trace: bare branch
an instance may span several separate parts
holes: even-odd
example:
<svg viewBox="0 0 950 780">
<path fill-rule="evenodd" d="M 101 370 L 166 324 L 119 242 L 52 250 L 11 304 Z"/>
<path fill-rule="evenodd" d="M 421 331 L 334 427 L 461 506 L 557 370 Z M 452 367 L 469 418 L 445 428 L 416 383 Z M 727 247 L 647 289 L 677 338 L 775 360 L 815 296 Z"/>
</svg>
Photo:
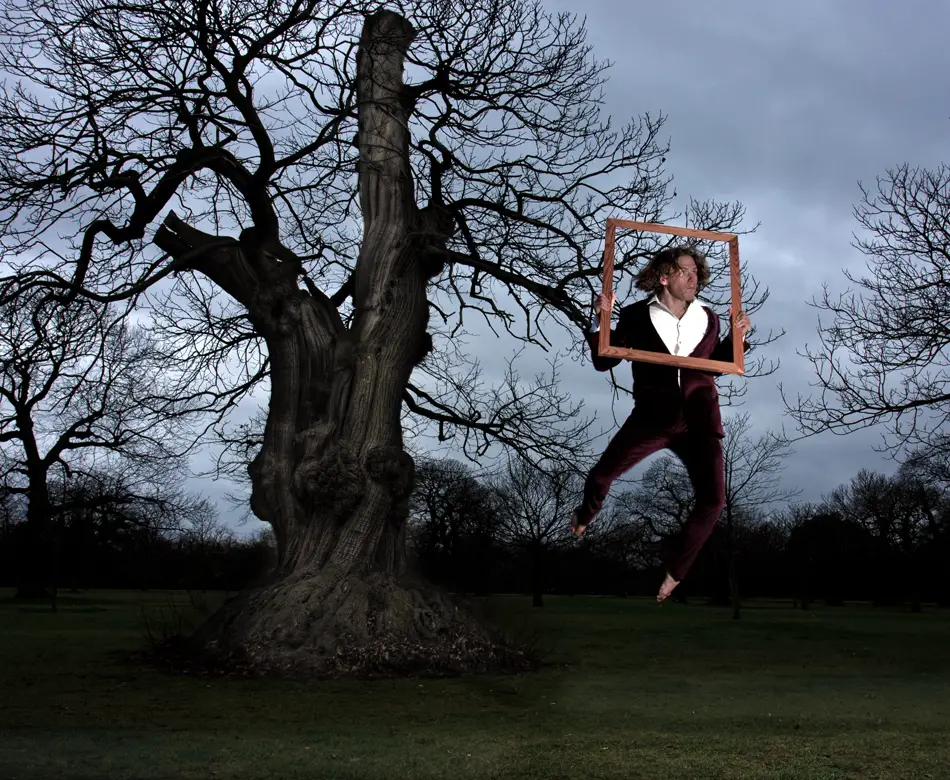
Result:
<svg viewBox="0 0 950 780">
<path fill-rule="evenodd" d="M 842 434 L 881 423 L 889 424 L 891 442 L 884 448 L 896 456 L 933 439 L 950 419 L 950 378 L 948 372 L 950 333 L 947 289 L 950 285 L 950 234 L 946 225 L 950 204 L 950 168 L 942 165 L 935 170 L 912 169 L 904 164 L 878 180 L 875 194 L 862 187 L 863 202 L 854 208 L 856 219 L 869 236 L 854 243 L 868 258 L 868 274 L 856 277 L 845 271 L 845 277 L 861 291 L 832 298 L 826 286 L 821 301 L 811 305 L 832 315 L 832 322 L 824 326 L 819 318 L 819 347 L 801 353 L 814 365 L 818 398 L 783 399 L 804 438 L 826 431 Z"/>
</svg>

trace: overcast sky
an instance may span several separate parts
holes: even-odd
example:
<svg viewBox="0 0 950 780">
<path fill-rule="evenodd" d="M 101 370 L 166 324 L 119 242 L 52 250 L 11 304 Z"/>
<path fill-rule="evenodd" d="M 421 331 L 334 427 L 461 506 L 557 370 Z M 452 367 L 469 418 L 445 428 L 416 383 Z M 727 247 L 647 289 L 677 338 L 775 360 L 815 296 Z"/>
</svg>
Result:
<svg viewBox="0 0 950 780">
<path fill-rule="evenodd" d="M 777 385 L 806 394 L 814 377 L 810 363 L 795 353 L 817 343 L 817 311 L 806 304 L 827 282 L 833 291 L 845 291 L 844 267 L 861 272 L 866 260 L 851 244 L 858 228 L 851 211 L 860 196 L 858 182 L 873 186 L 877 176 L 900 163 L 930 167 L 940 163 L 950 135 L 950 49 L 945 43 L 950 7 L 942 0 L 896 3 L 889 0 L 810 0 L 784 3 L 755 0 L 666 0 L 662 3 L 616 0 L 545 0 L 550 10 L 587 14 L 588 39 L 596 57 L 614 62 L 606 89 L 607 109 L 619 124 L 645 112 L 666 114 L 665 132 L 672 143 L 666 166 L 681 196 L 742 202 L 747 209 L 746 226 L 762 223 L 755 235 L 741 239 L 741 260 L 772 295 L 753 323 L 762 331 L 785 329 L 786 335 L 767 351 L 782 362 L 777 374 L 750 382 L 742 410 L 750 411 L 755 431 L 795 426 L 785 415 Z M 864 431 L 844 437 L 828 434 L 797 444 L 783 476 L 788 487 L 802 488 L 802 500 L 816 500 L 864 467 L 891 474 L 896 464 L 870 447 L 881 442 L 880 431 Z M 567 364 L 563 377 L 570 390 L 584 396 L 600 430 L 615 431 L 606 377 L 587 364 Z M 202 481 L 201 491 L 218 495 L 220 488 Z M 234 513 L 222 504 L 222 516 L 233 519 Z M 499 355 L 488 346 L 478 352 Z"/>
</svg>

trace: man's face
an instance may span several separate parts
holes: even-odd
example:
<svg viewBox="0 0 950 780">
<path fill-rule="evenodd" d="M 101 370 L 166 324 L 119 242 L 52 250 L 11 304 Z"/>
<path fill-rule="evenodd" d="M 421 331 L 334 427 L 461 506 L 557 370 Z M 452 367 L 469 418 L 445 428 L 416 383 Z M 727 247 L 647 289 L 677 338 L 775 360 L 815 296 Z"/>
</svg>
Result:
<svg viewBox="0 0 950 780">
<path fill-rule="evenodd" d="M 660 276 L 661 284 L 665 285 L 668 292 L 673 298 L 684 302 L 688 304 L 695 300 L 698 289 L 696 264 L 694 259 L 687 255 L 681 255 L 676 261 L 678 269 L 669 276 Z"/>
</svg>

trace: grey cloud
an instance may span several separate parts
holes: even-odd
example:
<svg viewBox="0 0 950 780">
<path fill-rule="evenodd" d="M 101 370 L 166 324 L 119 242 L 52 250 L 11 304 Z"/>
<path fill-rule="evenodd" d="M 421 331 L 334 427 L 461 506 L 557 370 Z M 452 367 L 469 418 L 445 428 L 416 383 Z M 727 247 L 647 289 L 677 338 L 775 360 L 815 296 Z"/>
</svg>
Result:
<svg viewBox="0 0 950 780">
<path fill-rule="evenodd" d="M 633 13 L 621 2 L 594 2 L 585 10 L 596 55 L 614 60 L 609 87 L 609 109 L 617 115 L 661 110 L 670 116 L 667 127 L 672 139 L 671 168 L 682 191 L 703 191 L 708 197 L 750 199 L 780 187 L 793 201 L 824 202 L 846 208 L 856 195 L 856 180 L 872 178 L 886 166 L 898 163 L 934 164 L 943 150 L 950 111 L 940 87 L 943 74 L 950 72 L 950 54 L 942 39 L 949 12 L 944 4 L 865 2 L 764 3 L 731 1 L 712 3 L 690 2 L 638 5 Z"/>
</svg>

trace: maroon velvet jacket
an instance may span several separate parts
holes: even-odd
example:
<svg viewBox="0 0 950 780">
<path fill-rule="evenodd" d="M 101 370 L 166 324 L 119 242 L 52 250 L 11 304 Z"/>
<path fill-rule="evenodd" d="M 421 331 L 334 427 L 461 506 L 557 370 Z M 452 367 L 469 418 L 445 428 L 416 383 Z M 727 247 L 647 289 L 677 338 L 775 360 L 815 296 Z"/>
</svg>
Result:
<svg viewBox="0 0 950 780">
<path fill-rule="evenodd" d="M 715 378 L 722 373 L 686 368 L 681 368 L 681 387 L 677 383 L 677 367 L 630 360 L 633 377 L 634 412 L 650 427 L 666 428 L 674 424 L 682 411 L 689 431 L 712 433 L 720 438 L 724 437 Z M 648 299 L 644 299 L 621 309 L 615 329 L 611 330 L 610 344 L 613 346 L 671 354 L 653 325 L 648 308 Z M 733 358 L 733 348 L 731 334 L 719 341 L 719 319 L 713 312 L 707 309 L 709 323 L 704 337 L 689 356 L 731 362 Z M 594 366 L 597 371 L 606 371 L 621 363 L 621 358 L 598 356 L 598 333 L 591 333 L 587 335 Z M 750 345 L 744 344 L 744 351 L 748 350 Z"/>
</svg>

